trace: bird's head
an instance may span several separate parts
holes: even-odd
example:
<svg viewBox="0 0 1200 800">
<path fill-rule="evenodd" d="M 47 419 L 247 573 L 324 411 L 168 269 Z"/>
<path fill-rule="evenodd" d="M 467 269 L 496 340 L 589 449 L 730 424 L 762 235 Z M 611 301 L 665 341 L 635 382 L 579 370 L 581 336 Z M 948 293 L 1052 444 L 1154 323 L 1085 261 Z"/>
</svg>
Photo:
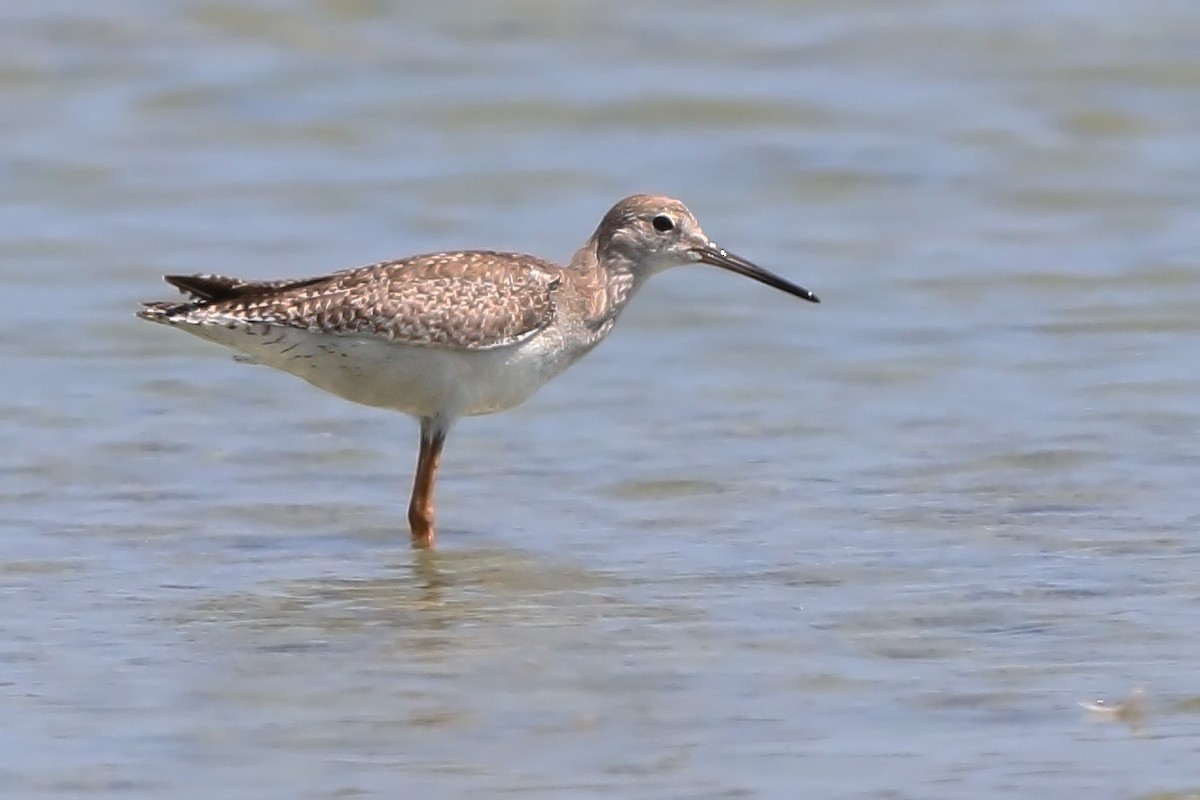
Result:
<svg viewBox="0 0 1200 800">
<path fill-rule="evenodd" d="M 692 213 L 682 202 L 665 196 L 633 195 L 618 202 L 604 217 L 593 236 L 597 257 L 601 263 L 616 264 L 633 271 L 640 280 L 671 267 L 700 263 L 716 266 L 745 276 L 811 302 L 820 302 L 815 294 L 716 245 L 705 233 Z"/>
</svg>

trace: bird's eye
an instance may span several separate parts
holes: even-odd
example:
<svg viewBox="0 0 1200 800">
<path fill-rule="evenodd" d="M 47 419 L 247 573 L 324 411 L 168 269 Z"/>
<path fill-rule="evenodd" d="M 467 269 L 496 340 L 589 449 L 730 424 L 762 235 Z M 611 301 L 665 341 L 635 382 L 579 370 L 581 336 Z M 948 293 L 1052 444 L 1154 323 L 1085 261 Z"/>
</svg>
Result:
<svg viewBox="0 0 1200 800">
<path fill-rule="evenodd" d="M 661 233 L 669 232 L 675 228 L 675 224 L 669 216 L 665 215 L 658 215 L 653 218 L 652 223 L 655 230 Z"/>
</svg>

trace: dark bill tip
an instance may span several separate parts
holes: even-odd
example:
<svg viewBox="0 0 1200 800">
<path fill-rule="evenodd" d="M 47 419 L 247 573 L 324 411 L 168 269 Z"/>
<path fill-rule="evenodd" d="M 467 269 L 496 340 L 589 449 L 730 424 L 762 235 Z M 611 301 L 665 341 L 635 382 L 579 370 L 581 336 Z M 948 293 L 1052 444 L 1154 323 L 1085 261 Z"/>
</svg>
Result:
<svg viewBox="0 0 1200 800">
<path fill-rule="evenodd" d="M 813 303 L 819 303 L 820 299 L 812 292 L 751 262 L 714 245 L 695 249 L 701 262 L 722 268 L 753 279 L 759 282 Z"/>
</svg>

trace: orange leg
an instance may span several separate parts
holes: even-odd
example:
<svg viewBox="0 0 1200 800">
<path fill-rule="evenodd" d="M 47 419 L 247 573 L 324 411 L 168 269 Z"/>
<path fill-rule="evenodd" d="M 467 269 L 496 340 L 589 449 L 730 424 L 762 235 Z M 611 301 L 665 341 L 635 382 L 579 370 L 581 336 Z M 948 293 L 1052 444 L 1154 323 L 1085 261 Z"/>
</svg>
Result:
<svg viewBox="0 0 1200 800">
<path fill-rule="evenodd" d="M 445 439 L 445 431 L 435 428 L 432 420 L 422 418 L 419 455 L 408 514 L 413 546 L 420 548 L 432 548 L 435 539 L 434 520 L 435 513 L 434 496 L 435 481 Z"/>
</svg>

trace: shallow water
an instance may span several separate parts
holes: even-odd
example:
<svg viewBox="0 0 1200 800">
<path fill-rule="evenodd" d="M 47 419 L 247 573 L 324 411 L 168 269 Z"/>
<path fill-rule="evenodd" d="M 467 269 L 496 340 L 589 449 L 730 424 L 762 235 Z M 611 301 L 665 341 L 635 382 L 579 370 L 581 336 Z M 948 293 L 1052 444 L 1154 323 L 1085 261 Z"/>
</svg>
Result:
<svg viewBox="0 0 1200 800">
<path fill-rule="evenodd" d="M 1200 198 L 1200 12 L 1193 3 L 983 2 L 674 3 L 618 9 L 585 3 L 487 2 L 397 10 L 372 2 L 120 1 L 86 6 L 61 0 L 0 10 L 0 235 L 4 242 L 0 412 L 1 790 L 6 797 L 606 797 L 1189 798 L 1200 792 L 1200 692 L 1196 670 L 1200 281 L 1196 212 Z M 137 301 L 169 296 L 163 271 L 299 276 L 442 247 L 495 247 L 566 259 L 616 198 L 647 189 L 682 196 L 718 242 L 819 292 L 814 308 L 715 270 L 675 271 L 652 282 L 605 345 L 517 411 L 463 422 L 449 440 L 440 492 L 441 550 L 410 552 L 402 524 L 416 441 L 410 420 L 325 397 L 290 377 L 235 364 L 219 349 L 132 318 Z M 1136 686 L 1148 690 L 1146 730 L 1089 721 L 1077 701 L 1124 699 Z"/>
</svg>

